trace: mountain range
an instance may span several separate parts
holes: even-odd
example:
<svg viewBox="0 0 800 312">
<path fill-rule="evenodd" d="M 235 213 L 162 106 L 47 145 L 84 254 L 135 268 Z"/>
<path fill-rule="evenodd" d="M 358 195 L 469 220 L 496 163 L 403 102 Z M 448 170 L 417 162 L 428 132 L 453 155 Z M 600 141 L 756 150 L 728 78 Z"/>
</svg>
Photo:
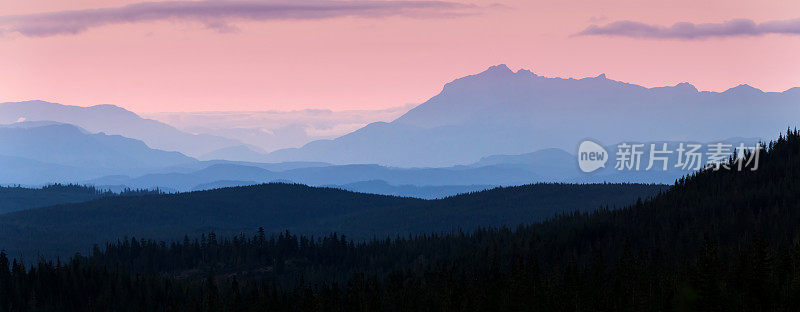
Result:
<svg viewBox="0 0 800 312">
<path fill-rule="evenodd" d="M 156 188 L 170 192 L 180 192 L 257 184 L 277 181 L 338 188 L 360 192 L 423 198 L 438 198 L 495 187 L 547 182 L 577 183 L 630 182 L 670 184 L 695 170 L 678 166 L 679 155 L 674 151 L 681 143 L 701 145 L 697 152 L 702 156 L 694 166 L 706 167 L 710 145 L 720 143 L 735 147 L 742 143 L 753 147 L 759 140 L 752 138 L 731 138 L 717 142 L 627 142 L 631 144 L 643 144 L 639 170 L 617 169 L 617 145 L 605 146 L 609 158 L 605 166 L 592 173 L 584 173 L 578 168 L 576 155 L 560 149 L 547 149 L 519 155 L 491 155 L 469 165 L 434 168 L 404 168 L 375 165 L 336 165 L 324 164 L 282 168 L 255 163 L 205 162 L 206 166 L 197 171 L 161 172 L 132 177 L 119 175 L 103 177 L 80 182 L 103 188 L 116 188 L 152 189 Z M 654 159 L 652 168 L 648 170 L 652 144 L 659 150 L 664 143 L 673 153 L 666 156 L 667 170 L 662 170 L 663 162 Z"/>
<path fill-rule="evenodd" d="M 14 102 L 0 103 L 0 124 L 9 124 L 24 121 L 51 121 L 70 124 L 80 127 L 92 133 L 102 132 L 107 134 L 124 136 L 145 142 L 151 148 L 169 151 L 177 151 L 195 157 L 210 153 L 220 149 L 242 145 L 240 141 L 209 135 L 197 135 L 183 132 L 171 126 L 154 120 L 142 118 L 134 113 L 114 105 L 99 105 L 88 107 L 65 105 L 41 101 L 26 101 L 22 102 Z"/>
<path fill-rule="evenodd" d="M 73 182 L 93 177 L 115 173 L 141 174 L 166 167 L 197 163 L 197 160 L 176 152 L 169 152 L 152 149 L 140 141 L 117 135 L 109 135 L 102 133 L 91 133 L 74 125 L 51 122 L 21 122 L 8 125 L 0 126 L 0 167 L 2 171 L 0 183 L 9 184 L 37 184 L 59 182 Z"/>
<path fill-rule="evenodd" d="M 37 186 L 55 183 L 77 183 L 94 185 L 101 189 L 119 191 L 129 188 L 140 189 L 158 189 L 171 192 L 199 190 L 231 186 L 250 185 L 273 181 L 295 181 L 342 188 L 355 191 L 427 198 L 441 197 L 490 188 L 505 182 L 524 183 L 529 180 L 524 172 L 508 170 L 500 173 L 517 177 L 512 180 L 506 178 L 495 178 L 492 185 L 449 185 L 466 175 L 450 170 L 431 169 L 438 177 L 425 178 L 424 173 L 413 169 L 391 168 L 373 165 L 332 166 L 326 163 L 311 162 L 257 163 L 219 160 L 213 161 L 200 161 L 177 152 L 168 152 L 150 148 L 141 141 L 120 136 L 101 133 L 92 133 L 74 125 L 45 121 L 27 121 L 0 126 L 0 139 L 4 144 L 0 146 L 0 184 Z M 390 184 L 380 179 L 386 179 L 397 185 Z M 474 181 L 481 177 L 472 175 Z"/>
<path fill-rule="evenodd" d="M 613 167 L 614 160 L 610 159 L 606 167 L 590 174 L 583 173 L 577 167 L 575 154 L 559 149 L 548 149 L 517 155 L 491 155 L 469 165 L 434 168 L 402 168 L 371 164 L 336 165 L 320 162 L 295 162 L 273 163 L 239 162 L 222 160 L 202 161 L 178 153 L 151 149 L 143 142 L 117 135 L 95 134 L 73 125 L 44 121 L 16 123 L 0 127 L 0 140 L 7 143 L 0 148 L 0 184 L 46 185 L 52 183 L 80 183 L 117 191 L 127 189 L 158 189 L 168 192 L 181 192 L 274 182 L 286 182 L 339 188 L 359 192 L 426 198 L 438 198 L 495 187 L 545 182 L 587 183 L 618 182 L 670 183 L 690 172 L 673 166 L 666 171 L 618 171 Z M 643 170 L 648 162 L 649 144 L 645 144 L 641 161 Z M 733 145 L 742 142 L 754 143 L 756 139 L 733 138 L 726 141 Z M 677 155 L 669 156 L 670 164 L 675 164 Z M 613 156 L 615 146 L 605 146 Z M 677 142 L 664 142 L 675 148 Z M 700 152 L 707 152 L 705 146 Z"/>
<path fill-rule="evenodd" d="M 722 92 L 699 91 L 691 84 L 681 83 L 674 86 L 650 88 L 609 79 L 604 75 L 580 79 L 547 78 L 525 70 L 514 72 L 504 65 L 496 65 L 481 73 L 458 79 L 445 85 L 440 93 L 391 122 L 372 123 L 354 132 L 332 140 L 320 140 L 309 143 L 300 148 L 278 150 L 269 154 L 269 161 L 297 160 L 330 162 L 337 164 L 370 163 L 403 167 L 439 167 L 473 163 L 486 156 L 497 154 L 521 154 L 548 148 L 557 148 L 573 151 L 583 139 L 590 138 L 600 142 L 685 140 L 710 141 L 736 136 L 765 138 L 777 135 L 780 130 L 796 126 L 800 108 L 800 87 L 781 92 L 764 92 L 747 85 L 741 85 Z"/>
<path fill-rule="evenodd" d="M 92 133 L 100 132 L 137 139 L 155 149 L 178 152 L 202 160 L 217 159 L 269 163 L 306 161 L 339 164 L 374 164 L 395 167 L 443 167 L 472 164 L 490 155 L 517 155 L 552 148 L 573 152 L 581 141 L 588 138 L 608 144 L 625 141 L 713 141 L 735 136 L 761 138 L 774 137 L 780 130 L 799 125 L 796 116 L 800 115 L 800 87 L 780 92 L 765 92 L 747 85 L 741 85 L 722 92 L 699 91 L 689 83 L 681 83 L 674 86 L 649 88 L 610 79 L 604 75 L 580 79 L 548 78 L 523 69 L 513 73 L 506 65 L 497 65 L 477 74 L 460 78 L 446 84 L 441 92 L 391 122 L 376 122 L 337 138 L 313 141 L 298 148 L 286 148 L 266 154 L 261 148 L 233 139 L 213 135 L 188 133 L 161 122 L 141 117 L 134 113 L 113 105 L 82 107 L 37 101 L 0 103 L 0 125 L 22 121 L 52 121 L 76 125 Z M 203 117 L 213 122 L 215 116 L 241 118 L 240 114 L 228 113 Z M 181 115 L 173 115 L 165 120 L 181 120 Z M 254 122 L 245 117 L 248 127 Z"/>
<path fill-rule="evenodd" d="M 234 140 L 215 136 L 192 134 L 112 105 L 82 107 L 37 101 L 0 103 L 0 166 L 0 184 L 43 185 L 56 182 L 85 183 L 108 189 L 139 188 L 159 188 L 166 191 L 188 191 L 280 181 L 394 195 L 434 198 L 499 186 L 543 182 L 624 182 L 671 183 L 688 172 L 671 167 L 668 171 L 617 172 L 611 163 L 597 172 L 588 175 L 579 171 L 576 164 L 577 145 L 586 138 L 605 144 L 613 157 L 618 142 L 668 142 L 673 145 L 679 142 L 746 142 L 750 144 L 796 124 L 800 109 L 800 87 L 781 92 L 766 92 L 744 85 L 721 92 L 699 91 L 687 82 L 670 87 L 649 88 L 608 79 L 605 75 L 580 79 L 546 78 L 525 70 L 514 72 L 504 65 L 498 65 L 478 74 L 458 79 L 445 85 L 441 93 L 390 122 L 376 122 L 336 139 L 315 141 L 298 148 L 284 149 L 266 154 L 256 147 Z M 724 139 L 736 135 L 745 139 Z"/>
</svg>

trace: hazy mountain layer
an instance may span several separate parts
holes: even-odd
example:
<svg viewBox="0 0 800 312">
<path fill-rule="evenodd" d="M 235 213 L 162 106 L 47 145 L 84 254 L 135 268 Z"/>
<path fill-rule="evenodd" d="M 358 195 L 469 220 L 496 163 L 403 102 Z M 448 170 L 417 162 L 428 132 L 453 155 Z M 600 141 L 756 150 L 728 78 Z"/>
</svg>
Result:
<svg viewBox="0 0 800 312">
<path fill-rule="evenodd" d="M 24 102 L 14 102 L 0 103 L 0 124 L 8 124 L 23 121 L 53 121 L 71 124 L 81 127 L 92 133 L 103 132 L 109 134 L 120 135 L 145 142 L 149 147 L 169 151 L 178 151 L 191 156 L 199 156 L 222 148 L 241 145 L 240 141 L 209 135 L 196 135 L 180 131 L 172 126 L 153 120 L 142 118 L 134 113 L 113 105 L 100 105 L 88 107 L 71 106 L 41 101 L 28 101 Z"/>
<path fill-rule="evenodd" d="M 48 122 L 24 122 L 0 127 L 0 166 L 3 170 L 0 176 L 0 184 L 43 184 L 55 182 L 76 182 L 81 180 L 108 174 L 142 174 L 158 168 L 191 164 L 198 161 L 177 152 L 169 152 L 152 149 L 140 141 L 116 135 L 92 134 L 73 125 Z"/>
</svg>

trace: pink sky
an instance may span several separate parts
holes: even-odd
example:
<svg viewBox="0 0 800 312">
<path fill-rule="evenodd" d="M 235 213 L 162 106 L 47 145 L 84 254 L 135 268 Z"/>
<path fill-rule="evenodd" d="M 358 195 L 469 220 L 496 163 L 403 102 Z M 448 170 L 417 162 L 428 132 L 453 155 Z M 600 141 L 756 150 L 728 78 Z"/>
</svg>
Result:
<svg viewBox="0 0 800 312">
<path fill-rule="evenodd" d="M 499 1 L 453 1 L 473 5 L 466 16 L 443 15 L 372 17 L 349 16 L 314 19 L 250 21 L 234 20 L 235 32 L 221 33 L 199 22 L 171 19 L 104 25 L 77 33 L 32 38 L 9 30 L 0 35 L 0 101 L 39 99 L 74 105 L 115 104 L 137 112 L 227 110 L 289 110 L 309 108 L 350 109 L 376 109 L 423 102 L 440 91 L 444 83 L 502 62 L 514 69 L 527 68 L 540 75 L 578 78 L 606 73 L 609 78 L 651 87 L 690 82 L 702 90 L 720 91 L 744 83 L 769 91 L 782 91 L 800 84 L 800 34 L 768 34 L 697 39 L 641 38 L 598 36 L 573 36 L 593 24 L 604 25 L 621 19 L 668 27 L 676 22 L 719 23 L 743 17 L 757 23 L 800 19 L 800 0 L 759 1 L 634 1 Z M 21 15 L 69 10 L 116 7 L 141 1 L 50 0 L 0 1 L 0 16 Z"/>
</svg>

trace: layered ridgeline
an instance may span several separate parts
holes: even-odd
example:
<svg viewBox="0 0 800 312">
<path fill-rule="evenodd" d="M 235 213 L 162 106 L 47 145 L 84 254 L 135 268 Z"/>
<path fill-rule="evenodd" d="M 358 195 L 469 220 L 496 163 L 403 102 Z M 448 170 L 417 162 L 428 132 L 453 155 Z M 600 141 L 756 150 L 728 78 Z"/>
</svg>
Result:
<svg viewBox="0 0 800 312">
<path fill-rule="evenodd" d="M 288 233 L 272 237 L 265 234 L 220 238 L 215 233 L 173 244 L 134 240 L 114 243 L 88 257 L 76 257 L 68 264 L 41 263 L 28 270 L 17 262 L 10 271 L 0 271 L 0 300 L 8 310 L 43 309 L 55 307 L 65 310 L 107 309 L 121 311 L 131 310 L 234 311 L 249 309 L 284 311 L 449 311 L 453 310 L 616 311 L 796 311 L 800 306 L 800 164 L 800 132 L 793 132 L 769 145 L 769 151 L 760 155 L 757 171 L 704 171 L 680 181 L 665 193 L 622 209 L 573 214 L 515 229 L 487 228 L 470 234 L 428 235 L 355 244 L 335 234 L 313 239 Z M 0 269 L 9 261 L 0 255 Z"/>
<path fill-rule="evenodd" d="M 203 134 L 197 135 L 184 132 L 166 124 L 153 120 L 143 118 L 132 112 L 113 105 L 99 105 L 88 107 L 81 107 L 41 101 L 27 101 L 0 103 L 0 124 L 10 124 L 22 121 L 46 121 L 70 124 L 87 130 L 92 133 L 102 132 L 112 135 L 119 135 L 142 141 L 152 148 L 168 151 L 177 151 L 195 157 L 221 149 L 239 146 L 244 144 L 236 140 Z"/>
<path fill-rule="evenodd" d="M 134 177 L 117 175 L 88 180 L 81 182 L 96 185 L 122 185 L 136 189 L 160 188 L 171 191 L 203 190 L 221 187 L 251 185 L 274 181 L 294 182 L 314 186 L 331 186 L 361 192 L 428 198 L 437 198 L 504 185 L 518 185 L 547 182 L 576 183 L 626 182 L 671 184 L 681 177 L 694 171 L 694 165 L 683 169 L 679 164 L 679 153 L 674 151 L 682 144 L 697 144 L 701 146 L 696 153 L 703 158 L 696 163 L 698 169 L 704 164 L 713 144 L 722 143 L 733 148 L 743 144 L 750 147 L 755 146 L 757 139 L 732 138 L 714 142 L 626 142 L 626 144 L 643 144 L 639 170 L 620 170 L 616 169 L 617 145 L 605 146 L 610 155 L 605 167 L 588 174 L 581 171 L 578 165 L 577 156 L 560 149 L 547 149 L 519 155 L 495 155 L 483 158 L 479 161 L 470 165 L 439 168 L 401 168 L 376 165 L 310 165 L 282 170 L 269 170 L 267 164 L 207 163 L 206 167 L 197 171 L 153 173 Z M 668 143 L 667 170 L 662 170 L 663 162 L 656 160 L 652 168 L 648 170 L 651 148 L 660 149 Z"/>
<path fill-rule="evenodd" d="M 470 165 L 439 168 L 399 168 L 370 164 L 348 165 L 332 165 L 320 162 L 255 163 L 219 160 L 213 161 L 201 161 L 176 152 L 168 152 L 150 148 L 144 142 L 116 135 L 93 133 L 71 124 L 26 121 L 0 127 L 0 184 L 37 186 L 55 183 L 87 184 L 102 189 L 159 189 L 169 192 L 182 192 L 232 186 L 252 185 L 277 181 L 299 183 L 308 185 L 337 187 L 354 191 L 424 198 L 437 198 L 504 185 L 519 185 L 544 182 L 583 183 L 614 182 L 671 183 L 688 172 L 672 166 L 667 170 L 644 170 L 648 163 L 650 142 L 643 142 L 642 171 L 616 171 L 612 158 L 605 168 L 588 175 L 580 171 L 574 154 L 560 149 L 547 149 L 519 155 L 497 155 L 485 157 Z M 734 147 L 743 142 L 754 143 L 755 139 L 735 138 L 723 141 Z M 708 142 L 694 142 L 704 144 L 699 153 L 706 155 Z M 682 142 L 665 142 L 674 150 Z M 676 164 L 677 152 L 670 155 L 670 164 Z M 616 146 L 607 146 L 612 156 Z"/>
<path fill-rule="evenodd" d="M 441 93 L 389 123 L 375 123 L 336 139 L 312 142 L 300 148 L 282 150 L 266 155 L 239 141 L 212 136 L 191 134 L 112 105 L 81 107 L 38 101 L 0 103 L 0 166 L 0 184 L 20 184 L 38 186 L 53 183 L 91 184 L 101 188 L 159 188 L 174 192 L 282 181 L 318 186 L 335 186 L 353 190 L 432 198 L 496 186 L 551 182 L 577 183 L 605 182 L 672 183 L 686 171 L 618 173 L 610 165 L 592 175 L 585 175 L 577 168 L 574 156 L 580 141 L 588 137 L 605 146 L 626 142 L 671 142 L 673 147 L 679 142 L 715 143 L 721 141 L 737 144 L 775 136 L 774 130 L 797 124 L 793 117 L 800 114 L 800 87 L 781 92 L 766 92 L 744 85 L 721 92 L 701 92 L 685 82 L 671 87 L 649 88 L 608 79 L 605 75 L 581 79 L 546 78 L 525 70 L 513 72 L 503 64 L 478 74 L 458 79 L 446 85 Z M 283 166 L 274 162 L 292 162 L 293 169 L 272 169 Z M 732 121 L 738 124 L 733 130 L 727 127 Z M 747 139 L 730 141 L 731 136 Z M 246 159 L 259 162 L 239 162 Z"/>
<path fill-rule="evenodd" d="M 175 241 L 187 234 L 194 235 L 213 230 L 220 234 L 249 233 L 260 226 L 271 232 L 290 230 L 309 235 L 324 235 L 331 232 L 337 232 L 359 240 L 471 229 L 484 226 L 518 225 L 547 219 L 557 214 L 624 205 L 656 194 L 667 187 L 663 185 L 628 184 L 540 184 L 496 189 L 435 200 L 426 200 L 350 192 L 340 189 L 311 187 L 295 184 L 273 183 L 186 193 L 106 197 L 92 201 L 26 210 L 0 215 L 0 249 L 15 255 L 65 256 L 78 252 L 87 253 L 93 245 L 128 237 L 143 237 Z"/>
<path fill-rule="evenodd" d="M 260 163 L 237 162 L 221 160 L 201 161 L 177 152 L 169 152 L 151 148 L 142 141 L 117 135 L 94 133 L 74 125 L 49 121 L 25 121 L 0 126 L 0 181 L 0 185 L 23 185 L 34 188 L 55 183 L 91 185 L 99 189 L 159 189 L 169 192 L 180 192 L 209 189 L 229 186 L 252 185 L 275 181 L 285 181 L 321 186 L 333 186 L 356 191 L 427 198 L 441 197 L 491 188 L 500 185 L 525 184 L 544 180 L 531 178 L 530 172 L 515 169 L 489 170 L 485 168 L 411 169 L 392 168 L 373 165 L 330 166 L 326 163 L 310 162 Z M 0 212 L 7 211 L 0 206 Z"/>
<path fill-rule="evenodd" d="M 741 85 L 722 92 L 699 91 L 687 82 L 669 87 L 650 88 L 609 79 L 604 75 L 580 79 L 547 78 L 525 70 L 514 72 L 504 65 L 498 65 L 478 74 L 461 78 L 447 84 L 440 93 L 392 122 L 374 123 L 337 139 L 315 141 L 297 149 L 273 151 L 268 159 L 274 161 L 297 160 L 330 162 L 335 164 L 368 163 L 405 167 L 414 166 L 446 166 L 473 163 L 485 156 L 501 154 L 522 154 L 556 147 L 573 153 L 582 139 L 591 138 L 605 144 L 632 141 L 688 140 L 705 142 L 735 137 L 773 138 L 776 130 L 797 125 L 796 117 L 800 112 L 800 87 L 781 92 L 764 92 L 747 85 Z M 736 123 L 737 127 L 731 129 L 730 123 Z"/>
<path fill-rule="evenodd" d="M 0 127 L 0 184 L 38 186 L 55 183 L 92 185 L 100 189 L 159 189 L 169 192 L 182 192 L 232 186 L 252 185 L 277 181 L 297 183 L 315 186 L 332 186 L 355 191 L 424 198 L 439 198 L 456 194 L 487 189 L 502 185 L 519 185 L 543 182 L 583 183 L 606 182 L 671 183 L 687 172 L 673 168 L 667 171 L 617 172 L 610 163 L 605 169 L 588 175 L 579 170 L 575 155 L 560 149 L 549 149 L 518 155 L 500 155 L 488 156 L 470 165 L 439 168 L 402 168 L 368 164 L 336 165 L 320 162 L 255 163 L 220 160 L 201 161 L 177 152 L 169 152 L 151 148 L 142 141 L 121 136 L 90 132 L 78 126 L 50 121 L 24 121 Z M 735 146 L 738 142 L 754 140 L 737 139 L 729 142 Z M 647 150 L 642 163 L 647 164 Z M 673 148 L 679 143 L 671 142 Z"/>
<path fill-rule="evenodd" d="M 261 162 L 310 161 L 340 164 L 374 164 L 399 167 L 439 167 L 470 164 L 490 155 L 519 155 L 549 148 L 558 148 L 573 153 L 581 140 L 589 137 L 605 145 L 626 141 L 691 141 L 708 142 L 734 137 L 773 138 L 776 134 L 774 130 L 797 125 L 796 117 L 800 112 L 800 87 L 780 92 L 765 92 L 747 85 L 737 86 L 723 92 L 700 91 L 690 84 L 681 83 L 674 86 L 650 88 L 609 79 L 604 75 L 580 79 L 547 78 L 527 70 L 511 71 L 506 65 L 496 65 L 481 73 L 457 79 L 445 85 L 441 92 L 389 123 L 377 122 L 335 139 L 314 141 L 301 147 L 275 151 L 268 155 L 258 148 L 241 142 L 236 138 L 251 139 L 247 129 L 231 129 L 226 138 L 205 134 L 192 134 L 112 105 L 82 107 L 37 101 L 0 103 L 0 125 L 23 121 L 52 121 L 74 125 L 94 133 L 101 132 L 140 140 L 153 149 L 178 152 L 203 160 L 218 159 Z M 237 118 L 235 113 L 222 114 L 220 118 Z M 738 122 L 736 129 L 729 129 L 730 122 Z"/>
<path fill-rule="evenodd" d="M 73 183 L 99 176 L 111 174 L 137 174 L 148 173 L 168 167 L 198 164 L 197 160 L 176 152 L 169 152 L 150 148 L 141 141 L 117 135 L 108 135 L 104 133 L 91 133 L 79 127 L 69 124 L 42 121 L 36 122 L 29 121 L 0 126 L 0 184 L 42 184 L 59 182 Z"/>
</svg>

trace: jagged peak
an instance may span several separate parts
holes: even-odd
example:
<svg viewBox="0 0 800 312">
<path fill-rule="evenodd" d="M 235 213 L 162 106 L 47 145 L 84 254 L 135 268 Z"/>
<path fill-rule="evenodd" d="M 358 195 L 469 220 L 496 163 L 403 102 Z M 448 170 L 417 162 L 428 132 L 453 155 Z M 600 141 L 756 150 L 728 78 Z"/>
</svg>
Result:
<svg viewBox="0 0 800 312">
<path fill-rule="evenodd" d="M 690 83 L 686 82 L 682 82 L 682 83 L 677 84 L 676 83 L 675 88 L 678 88 L 692 90 L 695 92 L 698 92 L 698 90 L 695 86 Z"/>
<path fill-rule="evenodd" d="M 537 75 L 531 71 L 527 69 L 520 69 L 515 73 L 518 75 L 525 75 L 534 77 L 538 77 L 538 75 Z"/>
<path fill-rule="evenodd" d="M 491 73 L 504 74 L 513 74 L 513 71 L 505 64 L 501 64 L 497 65 L 491 66 L 486 70 L 481 74 Z"/>
<path fill-rule="evenodd" d="M 498 65 L 490 66 L 489 68 L 480 73 L 458 78 L 452 81 L 445 84 L 443 91 L 466 81 L 472 81 L 476 79 L 480 80 L 485 79 L 493 80 L 498 79 L 503 80 L 515 77 L 515 73 L 505 64 L 500 64 Z"/>
</svg>

